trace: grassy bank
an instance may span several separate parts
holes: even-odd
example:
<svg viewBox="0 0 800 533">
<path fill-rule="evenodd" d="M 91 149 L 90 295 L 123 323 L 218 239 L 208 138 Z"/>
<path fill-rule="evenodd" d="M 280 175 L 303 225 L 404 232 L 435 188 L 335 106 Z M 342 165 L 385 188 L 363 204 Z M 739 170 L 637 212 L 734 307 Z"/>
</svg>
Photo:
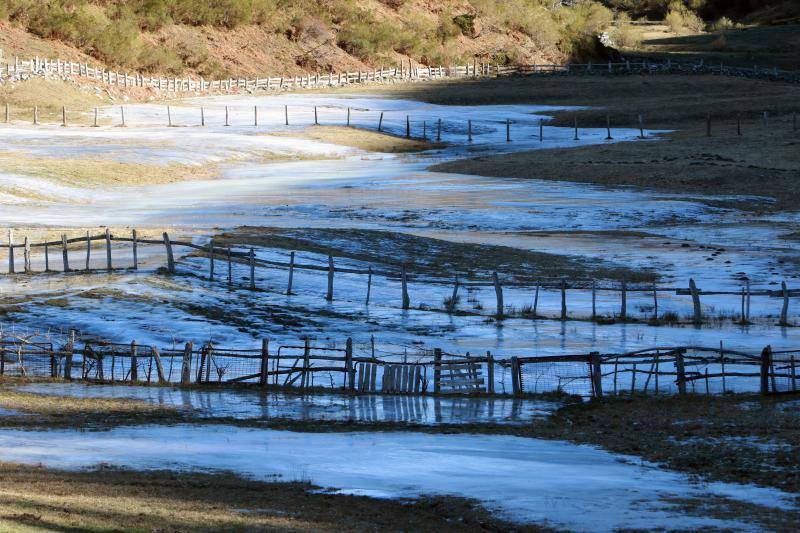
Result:
<svg viewBox="0 0 800 533">
<path fill-rule="evenodd" d="M 579 127 L 604 127 L 609 116 L 613 127 L 636 128 L 640 113 L 647 130 L 675 130 L 660 141 L 602 145 L 568 149 L 533 151 L 449 162 L 433 167 L 438 171 L 492 176 L 576 181 L 615 186 L 623 185 L 678 193 L 764 196 L 769 202 L 737 201 L 737 206 L 755 209 L 794 209 L 800 201 L 800 183 L 795 178 L 800 168 L 800 132 L 793 130 L 792 115 L 798 108 L 800 87 L 788 84 L 711 76 L 658 75 L 654 76 L 607 76 L 519 78 L 421 84 L 383 89 L 390 94 L 445 105 L 526 104 L 592 106 L 589 110 L 556 112 L 550 125 L 570 127 L 577 118 Z M 706 119 L 711 115 L 711 137 L 706 135 Z M 767 125 L 761 120 L 765 111 L 768 117 Z M 741 135 L 737 135 L 737 119 L 741 125 Z"/>
<path fill-rule="evenodd" d="M 334 126 L 315 126 L 298 133 L 286 134 L 293 138 L 309 139 L 344 146 L 351 147 L 370 152 L 387 153 L 411 153 L 440 148 L 440 144 L 414 139 L 409 139 L 362 129 Z"/>
</svg>

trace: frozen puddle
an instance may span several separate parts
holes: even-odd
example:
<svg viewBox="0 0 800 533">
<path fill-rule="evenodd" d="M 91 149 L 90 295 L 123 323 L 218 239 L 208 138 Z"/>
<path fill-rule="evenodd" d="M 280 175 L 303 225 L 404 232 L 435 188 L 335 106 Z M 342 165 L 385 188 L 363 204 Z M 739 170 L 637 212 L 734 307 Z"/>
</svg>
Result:
<svg viewBox="0 0 800 533">
<path fill-rule="evenodd" d="M 371 433 L 303 433 L 222 426 L 180 425 L 118 428 L 107 432 L 59 431 L 0 431 L 0 460 L 79 470 L 104 465 L 145 469 L 224 470 L 259 479 L 302 480 L 350 494 L 392 498 L 407 498 L 422 495 L 452 495 L 476 499 L 505 518 L 520 522 L 539 523 L 575 530 L 608 531 L 620 528 L 665 529 L 693 529 L 705 527 L 754 530 L 758 525 L 685 515 L 663 502 L 662 498 L 674 497 L 691 498 L 711 494 L 785 510 L 792 509 L 791 495 L 775 490 L 723 483 L 695 484 L 682 474 L 621 462 L 621 457 L 589 446 L 508 436 L 438 435 L 407 432 Z"/>
<path fill-rule="evenodd" d="M 275 393 L 263 393 L 246 390 L 185 390 L 164 387 L 89 385 L 77 383 L 41 383 L 22 386 L 19 390 L 32 393 L 89 398 L 126 398 L 142 400 L 165 406 L 196 410 L 201 417 L 230 417 L 238 419 L 273 419 L 370 422 L 396 422 L 428 425 L 486 423 L 522 425 L 534 419 L 546 417 L 561 406 L 561 402 L 504 398 L 457 398 L 421 396 L 320 394 L 306 395 Z"/>
</svg>

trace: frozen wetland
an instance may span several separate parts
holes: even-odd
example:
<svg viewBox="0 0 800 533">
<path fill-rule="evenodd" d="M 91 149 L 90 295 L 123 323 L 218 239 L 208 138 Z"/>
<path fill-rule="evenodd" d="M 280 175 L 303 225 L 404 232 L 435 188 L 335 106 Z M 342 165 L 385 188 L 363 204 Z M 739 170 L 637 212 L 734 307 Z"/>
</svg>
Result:
<svg viewBox="0 0 800 533">
<path fill-rule="evenodd" d="M 777 490 L 722 483 L 694 483 L 682 474 L 669 472 L 594 448 L 561 442 L 505 436 L 466 435 L 440 435 L 412 433 L 300 433 L 219 426 L 176 425 L 121 428 L 101 432 L 0 430 L 0 460 L 70 469 L 107 466 L 204 471 L 228 471 L 259 479 L 300 480 L 343 493 L 389 498 L 412 498 L 422 495 L 453 495 L 473 498 L 508 519 L 526 523 L 539 523 L 579 531 L 611 531 L 621 528 L 695 529 L 709 527 L 737 530 L 756 530 L 758 525 L 686 513 L 669 502 L 670 498 L 699 498 L 714 496 L 779 509 L 794 509 L 793 497 Z"/>
</svg>

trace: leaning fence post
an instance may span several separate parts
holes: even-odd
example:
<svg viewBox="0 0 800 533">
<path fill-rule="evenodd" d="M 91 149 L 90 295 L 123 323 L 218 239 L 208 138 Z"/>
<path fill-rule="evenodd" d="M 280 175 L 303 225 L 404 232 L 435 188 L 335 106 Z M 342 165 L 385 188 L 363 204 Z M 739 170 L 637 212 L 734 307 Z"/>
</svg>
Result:
<svg viewBox="0 0 800 533">
<path fill-rule="evenodd" d="M 260 384 L 262 387 L 267 385 L 268 381 L 269 367 L 269 339 L 267 338 L 262 339 L 261 356 L 260 379 L 259 377 Z"/>
<path fill-rule="evenodd" d="M 685 394 L 686 392 L 685 370 L 684 357 L 685 349 L 680 348 L 675 351 L 675 363 L 677 376 L 676 378 L 678 389 L 680 394 Z"/>
<path fill-rule="evenodd" d="M 335 271 L 334 266 L 334 261 L 332 255 L 328 255 L 328 269 L 327 286 L 326 301 L 333 301 L 333 295 L 334 275 Z"/>
<path fill-rule="evenodd" d="M 494 287 L 496 295 L 497 306 L 496 311 L 496 318 L 501 321 L 504 317 L 504 303 L 502 286 L 501 286 L 497 272 L 493 272 L 492 277 Z"/>
<path fill-rule="evenodd" d="M 438 394 L 441 390 L 441 370 L 442 350 L 439 348 L 434 348 L 434 393 Z"/>
<path fill-rule="evenodd" d="M 410 305 L 410 300 L 408 292 L 407 279 L 407 272 L 406 265 L 403 263 L 401 271 L 401 277 L 402 299 L 402 309 L 409 309 Z"/>
<path fill-rule="evenodd" d="M 110 230 L 106 226 L 105 233 L 106 248 L 107 264 L 107 269 L 109 272 L 112 271 L 111 238 Z"/>
<path fill-rule="evenodd" d="M 345 368 L 346 374 L 345 379 L 346 387 L 351 390 L 355 390 L 355 372 L 353 366 L 353 343 L 352 338 L 348 338 L 346 342 L 345 357 Z"/>
<path fill-rule="evenodd" d="M 158 380 L 159 384 L 167 382 L 164 375 L 163 367 L 159 352 L 156 346 L 152 346 L 151 349 L 152 357 L 155 362 Z M 149 382 L 149 375 L 148 380 Z"/>
<path fill-rule="evenodd" d="M 453 313 L 457 303 L 458 294 L 459 286 L 459 279 L 457 274 L 455 280 L 453 291 L 449 302 L 448 303 L 448 313 Z"/>
<path fill-rule="evenodd" d="M 521 394 L 521 390 L 520 367 L 519 358 L 515 356 L 511 358 L 511 368 L 512 390 L 514 395 L 516 396 Z"/>
<path fill-rule="evenodd" d="M 760 391 L 762 395 L 766 395 L 770 393 L 769 380 L 770 368 L 772 364 L 772 350 L 770 344 L 763 349 L 761 353 L 760 376 Z"/>
<path fill-rule="evenodd" d="M 171 274 L 175 273 L 174 257 L 171 243 L 167 232 L 163 232 L 163 240 L 166 248 L 168 267 L 168 272 Z"/>
<path fill-rule="evenodd" d="M 192 342 L 187 342 L 184 348 L 184 352 L 182 361 L 181 376 L 181 385 L 189 385 L 191 382 L 191 373 L 192 351 Z"/>
<path fill-rule="evenodd" d="M 783 300 L 783 303 L 780 318 L 780 326 L 788 326 L 788 319 L 789 293 L 786 282 L 782 280 L 781 284 L 781 288 Z"/>
<path fill-rule="evenodd" d="M 382 125 L 384 113 L 382 111 L 380 114 L 378 125 L 378 132 L 382 132 Z"/>
<path fill-rule="evenodd" d="M 291 250 L 290 255 L 289 271 L 288 278 L 287 289 L 286 294 L 291 296 L 292 292 L 293 279 L 295 260 L 295 252 Z"/>
<path fill-rule="evenodd" d="M 702 323 L 702 317 L 699 292 L 693 279 L 690 279 L 689 284 L 690 291 L 692 298 L 693 302 L 694 314 L 694 322 L 697 326 Z"/>
</svg>

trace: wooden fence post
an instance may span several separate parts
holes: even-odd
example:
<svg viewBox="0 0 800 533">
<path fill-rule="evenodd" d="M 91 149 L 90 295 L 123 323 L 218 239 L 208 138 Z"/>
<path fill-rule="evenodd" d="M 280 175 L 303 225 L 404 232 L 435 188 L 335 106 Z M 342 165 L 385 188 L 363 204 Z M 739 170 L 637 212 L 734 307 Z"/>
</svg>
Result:
<svg viewBox="0 0 800 533">
<path fill-rule="evenodd" d="M 328 255 L 328 267 L 327 288 L 326 301 L 332 301 L 333 299 L 334 274 L 335 272 L 334 265 L 334 261 L 332 255 Z"/>
<path fill-rule="evenodd" d="M 30 244 L 29 240 L 27 236 L 25 236 L 24 241 L 23 256 L 24 254 L 24 270 L 26 273 L 30 273 L 32 269 L 31 268 L 31 251 Z"/>
<path fill-rule="evenodd" d="M 592 281 L 592 313 L 591 317 L 592 321 L 596 320 L 596 281 L 594 278 Z"/>
<path fill-rule="evenodd" d="M 168 120 L 168 127 L 172 127 L 173 126 L 171 118 L 171 110 L 169 105 L 167 105 L 166 108 L 167 108 Z"/>
<path fill-rule="evenodd" d="M 680 394 L 686 394 L 686 382 L 684 358 L 685 349 L 680 348 L 675 351 L 675 361 L 676 371 L 677 375 L 676 380 L 678 388 Z"/>
<path fill-rule="evenodd" d="M 690 278 L 689 285 L 691 296 L 692 296 L 694 312 L 694 323 L 699 326 L 702 322 L 702 316 L 699 292 L 697 288 L 694 280 Z"/>
<path fill-rule="evenodd" d="M 262 387 L 267 385 L 268 381 L 269 367 L 269 339 L 267 338 L 262 339 L 261 356 L 260 376 L 259 380 Z"/>
<path fill-rule="evenodd" d="M 410 138 L 411 136 L 411 131 L 410 118 L 407 114 L 406 119 L 406 138 Z"/>
<path fill-rule="evenodd" d="M 402 309 L 406 310 L 410 308 L 410 300 L 408 292 L 407 279 L 407 272 L 406 265 L 404 264 L 402 265 L 401 276 L 402 298 Z"/>
<path fill-rule="evenodd" d="M 165 383 L 166 381 L 164 374 L 162 362 L 159 352 L 156 346 L 152 346 L 151 349 L 152 353 L 152 357 L 155 363 L 157 372 L 158 382 L 161 384 Z M 148 380 L 149 382 L 149 375 Z"/>
<path fill-rule="evenodd" d="M 62 106 L 62 122 L 61 126 L 66 128 L 67 124 L 66 111 L 66 107 L 64 106 Z"/>
<path fill-rule="evenodd" d="M 38 125 L 39 124 L 38 115 L 39 117 L 38 110 L 38 106 L 34 106 L 33 115 L 33 123 L 34 125 Z"/>
<path fill-rule="evenodd" d="M 249 257 L 250 277 L 250 290 L 256 290 L 255 269 L 255 257 L 254 248 L 250 248 L 248 259 Z"/>
<path fill-rule="evenodd" d="M 781 284 L 781 288 L 783 300 L 783 303 L 780 317 L 780 321 L 779 325 L 784 326 L 788 326 L 788 315 L 789 297 L 789 293 L 786 282 L 782 280 Z"/>
<path fill-rule="evenodd" d="M 455 280 L 453 291 L 449 302 L 447 308 L 448 313 L 453 313 L 457 303 L 458 294 L 459 286 L 459 279 L 457 274 Z"/>
<path fill-rule="evenodd" d="M 606 125 L 607 135 L 605 139 L 608 140 L 613 140 L 612 133 L 611 135 L 610 119 L 610 115 L 606 114 Z"/>
<path fill-rule="evenodd" d="M 762 395 L 766 395 L 770 393 L 769 379 L 770 369 L 772 362 L 772 350 L 770 344 L 763 349 L 761 353 L 760 376 L 760 391 Z"/>
<path fill-rule="evenodd" d="M 288 279 L 287 289 L 286 294 L 291 296 L 292 292 L 293 280 L 295 260 L 295 252 L 291 250 L 290 255 L 290 259 Z"/>
<path fill-rule="evenodd" d="M 502 286 L 501 286 L 497 272 L 493 272 L 492 279 L 496 295 L 496 300 L 497 304 L 496 311 L 496 315 L 495 315 L 498 320 L 502 320 L 504 317 L 504 303 Z"/>
<path fill-rule="evenodd" d="M 191 342 L 186 342 L 184 349 L 181 371 L 181 385 L 189 385 L 191 382 L 191 373 L 192 351 L 192 346 L 193 346 Z"/>
<path fill-rule="evenodd" d="M 574 139 L 572 140 L 579 141 L 578 126 L 577 116 L 575 116 L 574 119 Z"/>
<path fill-rule="evenodd" d="M 133 266 L 133 270 L 138 270 L 138 253 L 137 232 L 135 229 L 132 229 L 131 235 L 132 241 Z"/>
<path fill-rule="evenodd" d="M 107 267 L 107 271 L 112 272 L 112 261 L 111 238 L 110 230 L 107 226 L 105 230 L 106 251 Z"/>
<path fill-rule="evenodd" d="M 566 290 L 566 280 L 562 278 L 561 283 L 561 320 L 563 321 L 567 319 L 567 313 Z"/>
<path fill-rule="evenodd" d="M 258 108 L 255 104 L 253 109 L 254 111 L 254 127 L 258 127 Z"/>
<path fill-rule="evenodd" d="M 434 393 L 438 394 L 441 390 L 441 370 L 442 350 L 439 348 L 434 348 Z"/>
<path fill-rule="evenodd" d="M 66 234 L 62 234 L 62 252 L 63 270 L 65 273 L 70 271 L 69 265 L 68 252 L 68 247 L 67 238 Z"/>
<path fill-rule="evenodd" d="M 511 123 L 510 119 L 506 119 L 506 142 L 511 142 L 511 140 L 510 127 Z"/>
<path fill-rule="evenodd" d="M 74 331 L 71 331 L 66 344 L 65 350 L 64 379 L 70 381 L 72 378 L 71 374 L 72 370 L 73 350 L 74 350 L 75 336 Z"/>
<path fill-rule="evenodd" d="M 369 306 L 371 294 L 372 277 L 373 273 L 372 268 L 370 265 L 368 268 L 368 283 L 366 299 L 365 305 Z"/>
<path fill-rule="evenodd" d="M 437 133 L 436 138 L 437 142 L 441 142 L 442 124 L 442 120 L 440 117 L 437 122 Z"/>
<path fill-rule="evenodd" d="M 351 123 L 351 110 L 349 106 L 347 109 L 347 114 L 346 123 L 347 127 L 350 127 Z"/>
<path fill-rule="evenodd" d="M 124 111 L 124 107 L 120 106 L 121 118 L 121 127 L 126 127 L 125 115 Z"/>
<path fill-rule="evenodd" d="M 85 270 L 88 271 L 90 270 L 91 246 L 91 240 L 90 233 L 87 229 L 86 236 L 86 251 Z"/>
<path fill-rule="evenodd" d="M 621 304 L 620 317 L 624 322 L 627 318 L 627 280 L 623 277 L 621 284 Z"/>
<path fill-rule="evenodd" d="M 136 341 L 132 341 L 130 347 L 131 352 L 130 373 L 130 381 L 134 382 L 138 381 L 138 372 L 137 349 Z"/>
<path fill-rule="evenodd" d="M 598 399 L 603 398 L 601 357 L 598 352 L 593 352 L 589 354 L 590 371 L 590 375 L 592 382 L 593 398 Z"/>
<path fill-rule="evenodd" d="M 204 108 L 202 105 L 200 108 L 201 120 L 201 124 L 200 122 L 201 127 L 204 127 L 205 125 L 205 119 Z"/>
<path fill-rule="evenodd" d="M 384 113 L 382 111 L 380 114 L 378 126 L 378 132 L 382 132 L 382 125 Z"/>
<path fill-rule="evenodd" d="M 166 248 L 168 267 L 168 272 L 171 274 L 175 273 L 174 257 L 171 243 L 167 232 L 163 232 L 163 240 Z"/>
<path fill-rule="evenodd" d="M 8 267 L 8 271 L 13 274 L 15 271 L 14 257 L 13 234 L 13 230 L 9 229 L 8 232 L 8 256 L 9 260 Z"/>
<path fill-rule="evenodd" d="M 230 126 L 229 119 L 229 109 L 227 105 L 225 107 L 225 121 L 224 126 Z"/>
<path fill-rule="evenodd" d="M 345 359 L 345 368 L 346 376 L 345 380 L 346 386 L 349 390 L 355 390 L 355 372 L 353 366 L 353 343 L 352 338 L 348 338 L 346 342 Z"/>
<path fill-rule="evenodd" d="M 214 253 L 213 238 L 209 240 L 208 248 L 209 260 L 209 280 L 212 281 L 214 280 Z"/>
<path fill-rule="evenodd" d="M 491 352 L 487 351 L 487 394 L 495 394 L 494 373 L 494 358 Z"/>
<path fill-rule="evenodd" d="M 539 138 L 540 142 L 543 142 L 544 139 L 543 134 L 543 119 L 540 119 L 539 122 Z"/>
<path fill-rule="evenodd" d="M 518 357 L 515 356 L 511 358 L 511 371 L 512 387 L 513 395 L 517 396 L 521 394 L 521 379 L 520 377 L 521 369 Z"/>
<path fill-rule="evenodd" d="M 468 142 L 472 143 L 472 120 L 468 120 Z"/>
<path fill-rule="evenodd" d="M 643 115 L 642 114 L 638 114 L 638 122 L 640 133 L 640 138 L 643 139 L 646 137 L 645 135 L 643 119 Z"/>
</svg>

